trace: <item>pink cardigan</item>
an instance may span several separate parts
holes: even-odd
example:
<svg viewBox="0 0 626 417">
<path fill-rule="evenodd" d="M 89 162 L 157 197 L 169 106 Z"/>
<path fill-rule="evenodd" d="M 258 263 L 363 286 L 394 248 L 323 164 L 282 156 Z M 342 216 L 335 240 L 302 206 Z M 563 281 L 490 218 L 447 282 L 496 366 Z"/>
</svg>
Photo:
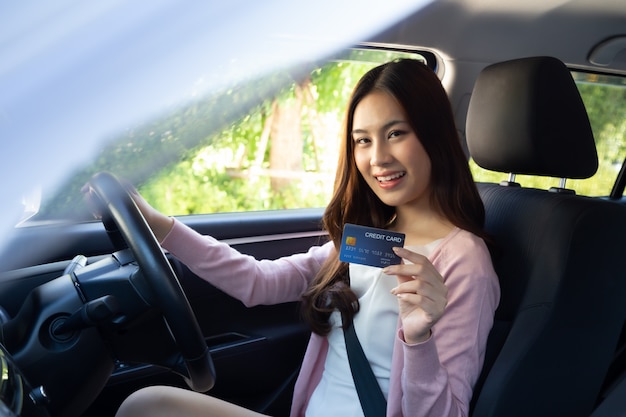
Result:
<svg viewBox="0 0 626 417">
<path fill-rule="evenodd" d="M 497 277 L 493 269 L 490 255 L 482 239 L 466 231 L 456 228 L 434 249 L 429 258 L 443 277 L 448 290 L 448 303 L 445 313 L 432 330 L 432 337 L 423 343 L 412 345 L 404 343 L 400 325 L 394 346 L 388 399 L 387 416 L 434 416 L 467 416 L 473 386 L 480 373 L 484 357 L 486 343 L 500 295 Z M 293 255 L 276 260 L 258 260 L 243 254 L 210 237 L 201 235 L 176 220 L 173 228 L 161 244 L 196 274 L 248 306 L 297 301 L 334 248 L 331 243 L 311 248 L 307 253 Z M 328 347 L 327 339 L 312 333 L 295 387 L 291 413 L 293 417 L 304 416 L 308 401 L 321 378 Z"/>
</svg>

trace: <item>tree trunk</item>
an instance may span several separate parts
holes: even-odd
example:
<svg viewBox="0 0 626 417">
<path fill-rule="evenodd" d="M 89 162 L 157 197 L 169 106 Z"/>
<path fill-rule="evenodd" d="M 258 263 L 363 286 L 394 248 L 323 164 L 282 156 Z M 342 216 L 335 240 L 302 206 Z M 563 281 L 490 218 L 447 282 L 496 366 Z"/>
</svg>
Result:
<svg viewBox="0 0 626 417">
<path fill-rule="evenodd" d="M 290 172 L 298 173 L 302 171 L 303 167 L 303 142 L 301 125 L 302 103 L 302 89 L 298 84 L 295 88 L 295 98 L 284 101 L 274 107 L 274 111 L 271 132 L 270 164 L 271 180 L 271 186 L 273 191 L 279 193 L 291 183 Z"/>
</svg>

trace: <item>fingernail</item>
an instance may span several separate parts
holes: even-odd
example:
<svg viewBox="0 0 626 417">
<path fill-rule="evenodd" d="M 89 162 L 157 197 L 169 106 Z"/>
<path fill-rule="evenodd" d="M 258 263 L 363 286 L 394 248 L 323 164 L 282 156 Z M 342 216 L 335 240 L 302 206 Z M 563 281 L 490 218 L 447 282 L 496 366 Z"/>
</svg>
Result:
<svg viewBox="0 0 626 417">
<path fill-rule="evenodd" d="M 394 266 L 388 266 L 383 269 L 383 273 L 387 275 L 397 275 L 396 271 L 396 267 Z"/>
</svg>

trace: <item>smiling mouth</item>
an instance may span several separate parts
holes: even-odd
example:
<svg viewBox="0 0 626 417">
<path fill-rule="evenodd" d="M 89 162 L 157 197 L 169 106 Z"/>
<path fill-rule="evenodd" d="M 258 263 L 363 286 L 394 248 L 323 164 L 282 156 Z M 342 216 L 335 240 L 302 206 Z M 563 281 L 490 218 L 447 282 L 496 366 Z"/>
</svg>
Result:
<svg viewBox="0 0 626 417">
<path fill-rule="evenodd" d="M 406 172 L 399 172 L 397 173 L 385 176 L 376 176 L 377 181 L 383 183 L 381 182 L 386 182 L 401 178 L 402 177 L 406 175 Z"/>
</svg>

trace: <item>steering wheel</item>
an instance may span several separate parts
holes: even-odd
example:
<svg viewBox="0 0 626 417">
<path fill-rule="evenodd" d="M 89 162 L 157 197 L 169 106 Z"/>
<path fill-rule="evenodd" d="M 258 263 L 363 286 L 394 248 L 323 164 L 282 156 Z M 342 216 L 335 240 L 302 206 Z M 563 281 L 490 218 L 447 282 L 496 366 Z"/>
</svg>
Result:
<svg viewBox="0 0 626 417">
<path fill-rule="evenodd" d="M 100 208 L 103 222 L 110 234 L 119 234 L 131 250 L 151 293 L 153 306 L 161 311 L 182 358 L 176 371 L 182 374 L 190 388 L 201 393 L 212 389 L 215 378 L 215 371 L 208 347 L 193 311 L 175 273 L 142 214 L 125 188 L 116 177 L 109 173 L 103 172 L 93 176 L 89 185 L 101 204 Z M 112 237 L 114 245 L 120 244 Z M 110 230 L 113 225 L 118 231 Z"/>
</svg>

